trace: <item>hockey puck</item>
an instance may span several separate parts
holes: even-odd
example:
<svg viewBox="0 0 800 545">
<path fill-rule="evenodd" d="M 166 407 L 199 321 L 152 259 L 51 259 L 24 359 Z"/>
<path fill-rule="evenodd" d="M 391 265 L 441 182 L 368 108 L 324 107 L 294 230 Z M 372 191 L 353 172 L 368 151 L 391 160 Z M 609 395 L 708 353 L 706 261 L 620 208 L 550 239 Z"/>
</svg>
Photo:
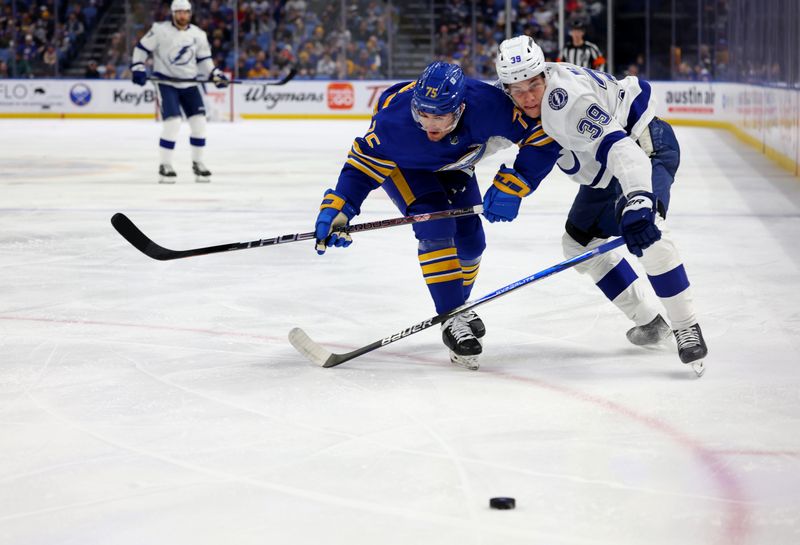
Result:
<svg viewBox="0 0 800 545">
<path fill-rule="evenodd" d="M 490 507 L 494 509 L 507 510 L 514 509 L 516 505 L 515 498 L 511 497 L 495 497 L 490 499 Z"/>
</svg>

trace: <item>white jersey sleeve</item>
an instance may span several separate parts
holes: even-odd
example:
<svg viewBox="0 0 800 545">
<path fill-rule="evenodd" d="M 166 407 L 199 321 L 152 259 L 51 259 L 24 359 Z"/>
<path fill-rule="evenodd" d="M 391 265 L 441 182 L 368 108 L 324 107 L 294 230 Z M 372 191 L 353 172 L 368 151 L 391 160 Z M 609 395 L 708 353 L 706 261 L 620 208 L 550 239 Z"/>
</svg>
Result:
<svg viewBox="0 0 800 545">
<path fill-rule="evenodd" d="M 545 132 L 563 148 L 558 166 L 579 183 L 599 188 L 606 187 L 614 178 L 618 179 L 625 194 L 637 191 L 651 191 L 651 165 L 648 157 L 635 142 L 653 118 L 655 106 L 650 97 L 649 84 L 634 77 L 618 81 L 610 75 L 564 63 L 548 63 L 546 70 L 547 84 L 542 103 L 542 122 Z"/>
</svg>

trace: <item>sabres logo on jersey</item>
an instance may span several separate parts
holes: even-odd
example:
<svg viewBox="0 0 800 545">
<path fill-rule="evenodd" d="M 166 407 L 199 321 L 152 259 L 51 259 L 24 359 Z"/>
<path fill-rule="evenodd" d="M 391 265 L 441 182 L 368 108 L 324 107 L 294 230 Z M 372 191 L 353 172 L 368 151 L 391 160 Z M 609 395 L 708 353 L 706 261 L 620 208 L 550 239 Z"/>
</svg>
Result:
<svg viewBox="0 0 800 545">
<path fill-rule="evenodd" d="M 180 66 L 189 64 L 190 62 L 194 60 L 194 51 L 191 44 L 187 45 L 180 45 L 176 47 L 177 50 L 174 54 L 170 51 L 169 60 L 172 65 Z"/>
<path fill-rule="evenodd" d="M 461 157 L 455 162 L 446 165 L 437 170 L 439 171 L 454 170 L 462 170 L 474 166 L 483 156 L 486 151 L 486 144 L 474 144 L 469 147 L 469 151 Z"/>
</svg>

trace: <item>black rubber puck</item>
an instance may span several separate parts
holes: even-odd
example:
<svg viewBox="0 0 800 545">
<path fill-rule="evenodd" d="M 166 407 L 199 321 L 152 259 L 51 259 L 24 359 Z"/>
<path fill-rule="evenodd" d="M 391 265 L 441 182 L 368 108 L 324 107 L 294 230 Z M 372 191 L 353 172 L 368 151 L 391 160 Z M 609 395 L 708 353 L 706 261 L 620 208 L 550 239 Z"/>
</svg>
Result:
<svg viewBox="0 0 800 545">
<path fill-rule="evenodd" d="M 515 498 L 511 497 L 496 497 L 490 499 L 490 507 L 494 509 L 507 510 L 514 509 L 516 505 Z"/>
</svg>

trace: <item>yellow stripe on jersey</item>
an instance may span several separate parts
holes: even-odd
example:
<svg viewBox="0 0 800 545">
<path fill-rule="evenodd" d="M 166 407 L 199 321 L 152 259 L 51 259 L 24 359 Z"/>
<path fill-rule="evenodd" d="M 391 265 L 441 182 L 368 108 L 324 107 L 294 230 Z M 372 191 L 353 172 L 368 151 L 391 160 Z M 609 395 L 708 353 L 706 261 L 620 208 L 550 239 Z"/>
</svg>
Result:
<svg viewBox="0 0 800 545">
<path fill-rule="evenodd" d="M 525 145 L 542 146 L 550 143 L 555 141 L 545 133 L 540 122 L 532 129 L 533 133 L 528 136 L 525 140 L 520 146 L 521 147 Z"/>
<path fill-rule="evenodd" d="M 362 152 L 360 147 L 357 141 L 355 141 L 348 156 L 346 163 L 349 164 L 378 182 L 381 183 L 391 174 L 392 170 L 396 169 L 396 163 L 385 160 L 377 159 Z"/>
<path fill-rule="evenodd" d="M 389 176 L 403 198 L 406 205 L 410 205 L 416 198 L 411 189 L 407 181 L 399 168 L 395 168 Z"/>
<path fill-rule="evenodd" d="M 346 162 L 366 175 L 372 178 L 380 184 L 382 184 L 385 179 L 385 176 L 381 176 L 365 165 L 357 160 L 353 158 L 348 158 Z"/>
<path fill-rule="evenodd" d="M 384 159 L 379 159 L 364 153 L 359 146 L 357 141 L 355 141 L 350 153 L 355 153 L 364 159 L 366 159 L 372 163 L 383 167 L 387 169 L 391 170 L 397 167 L 396 163 L 392 161 Z"/>
</svg>

